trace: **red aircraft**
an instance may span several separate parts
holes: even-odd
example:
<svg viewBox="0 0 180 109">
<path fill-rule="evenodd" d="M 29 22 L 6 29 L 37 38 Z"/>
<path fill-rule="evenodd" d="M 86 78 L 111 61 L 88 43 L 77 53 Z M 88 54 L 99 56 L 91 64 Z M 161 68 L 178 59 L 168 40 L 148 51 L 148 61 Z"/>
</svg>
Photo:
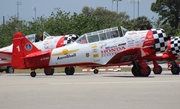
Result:
<svg viewBox="0 0 180 109">
<path fill-rule="evenodd" d="M 44 32 L 43 35 L 43 41 L 36 40 L 40 36 L 36 37 L 38 36 L 35 34 L 27 35 L 26 38 L 31 42 L 39 49 L 42 51 L 46 51 L 52 49 L 64 46 L 71 43 L 75 41 L 79 36 L 75 34 L 70 34 L 59 36 L 50 36 L 48 33 Z M 12 67 L 11 66 L 12 53 L 12 49 L 13 45 L 11 43 L 11 45 L 6 47 L 0 48 L 0 72 L 6 71 L 6 73 L 14 73 L 14 68 Z M 51 69 L 47 68 L 47 70 L 45 67 L 44 72 L 47 75 L 52 75 L 54 73 L 54 69 L 52 67 Z"/>
</svg>

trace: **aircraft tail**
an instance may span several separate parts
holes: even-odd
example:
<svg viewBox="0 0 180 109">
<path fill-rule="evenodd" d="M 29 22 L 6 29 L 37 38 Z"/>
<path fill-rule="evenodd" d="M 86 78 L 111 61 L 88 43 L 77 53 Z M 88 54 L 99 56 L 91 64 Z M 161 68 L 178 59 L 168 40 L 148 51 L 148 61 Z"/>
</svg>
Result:
<svg viewBox="0 0 180 109">
<path fill-rule="evenodd" d="M 14 34 L 13 39 L 13 46 L 12 55 L 12 59 L 11 63 L 13 68 L 19 69 L 23 69 L 27 68 L 25 60 L 24 56 L 25 57 L 29 54 L 35 52 L 42 51 L 40 50 L 33 45 L 21 32 L 18 32 Z"/>
</svg>

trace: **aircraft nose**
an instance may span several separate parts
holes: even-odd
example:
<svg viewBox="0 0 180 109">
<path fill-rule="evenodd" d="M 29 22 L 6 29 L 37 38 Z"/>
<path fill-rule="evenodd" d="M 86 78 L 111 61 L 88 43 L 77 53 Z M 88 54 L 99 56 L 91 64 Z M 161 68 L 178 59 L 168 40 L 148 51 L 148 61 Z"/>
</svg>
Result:
<svg viewBox="0 0 180 109">
<path fill-rule="evenodd" d="M 156 29 L 151 29 L 152 33 L 153 33 L 155 45 L 156 53 L 160 53 L 164 52 L 167 48 L 167 45 L 168 39 L 165 32 L 162 28 L 158 28 Z"/>
<path fill-rule="evenodd" d="M 173 54 L 177 57 L 180 55 L 180 38 L 178 37 L 174 37 L 176 38 L 171 39 L 171 50 Z"/>
</svg>

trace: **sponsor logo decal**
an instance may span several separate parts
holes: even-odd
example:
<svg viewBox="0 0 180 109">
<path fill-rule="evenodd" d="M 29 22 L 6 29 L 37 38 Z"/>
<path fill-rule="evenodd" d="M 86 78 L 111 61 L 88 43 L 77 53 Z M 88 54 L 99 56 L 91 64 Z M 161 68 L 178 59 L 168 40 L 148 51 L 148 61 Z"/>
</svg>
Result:
<svg viewBox="0 0 180 109">
<path fill-rule="evenodd" d="M 86 53 L 86 57 L 89 57 L 89 53 Z"/>
<path fill-rule="evenodd" d="M 76 53 L 72 53 L 74 54 L 69 54 L 61 57 L 57 57 L 57 60 L 65 59 L 73 57 L 76 57 Z"/>
<path fill-rule="evenodd" d="M 29 44 L 25 44 L 25 48 L 28 52 L 29 51 L 32 49 L 32 45 L 28 43 Z"/>
<path fill-rule="evenodd" d="M 92 61 L 96 62 L 100 62 L 100 59 L 95 59 Z"/>
<path fill-rule="evenodd" d="M 67 55 L 78 51 L 79 49 L 70 50 L 66 49 L 63 49 L 62 52 L 54 54 L 52 55 L 55 56 Z"/>
<path fill-rule="evenodd" d="M 57 59 L 58 60 L 65 59 L 69 58 L 76 57 L 76 53 L 74 52 L 76 52 L 80 49 L 77 49 L 73 50 L 63 49 L 62 52 L 54 54 L 52 55 L 54 56 L 58 56 Z"/>
<path fill-rule="evenodd" d="M 98 58 L 100 56 L 97 54 L 93 54 L 93 58 Z"/>
<path fill-rule="evenodd" d="M 108 46 L 104 47 L 106 49 L 102 50 L 101 51 L 101 55 L 102 57 L 115 55 L 116 54 L 124 50 L 126 48 L 123 46 Z"/>
<path fill-rule="evenodd" d="M 94 53 L 97 53 L 98 50 L 96 49 L 92 49 L 93 54 Z"/>
<path fill-rule="evenodd" d="M 90 47 L 92 48 L 97 48 L 97 46 L 95 45 L 93 46 Z"/>
</svg>

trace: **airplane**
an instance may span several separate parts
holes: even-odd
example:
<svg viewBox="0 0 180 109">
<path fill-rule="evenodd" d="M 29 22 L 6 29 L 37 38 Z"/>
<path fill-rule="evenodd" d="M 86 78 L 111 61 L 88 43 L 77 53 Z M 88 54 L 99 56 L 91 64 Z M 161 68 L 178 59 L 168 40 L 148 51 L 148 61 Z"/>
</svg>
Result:
<svg viewBox="0 0 180 109">
<path fill-rule="evenodd" d="M 180 55 L 178 48 L 179 47 L 178 42 L 180 38 L 171 39 L 171 41 L 168 41 L 169 39 L 166 35 L 164 30 L 160 28 L 161 29 L 155 29 L 135 31 L 127 31 L 123 37 L 118 37 L 118 27 L 110 28 L 98 31 L 87 33 L 82 35 L 74 42 L 65 46 L 45 51 L 40 50 L 33 44 L 20 32 L 15 33 L 13 37 L 13 45 L 12 60 L 11 64 L 13 68 L 20 69 L 31 69 L 32 71 L 30 74 L 32 78 L 36 76 L 35 70 L 39 68 L 46 68 L 65 67 L 65 73 L 68 75 L 73 75 L 75 71 L 74 66 L 87 66 L 92 68 L 97 74 L 98 70 L 95 67 L 106 66 L 125 65 L 132 64 L 133 66 L 131 71 L 134 76 L 143 77 L 147 77 L 150 75 L 151 71 L 150 67 L 148 66 L 147 61 L 152 61 L 154 66 L 153 71 L 161 74 L 162 70 L 161 66 L 159 66 L 157 61 L 166 60 L 173 60 L 177 59 L 178 55 Z M 172 72 L 179 72 L 179 68 L 174 64 Z"/>
<path fill-rule="evenodd" d="M 43 32 L 43 41 L 39 41 L 39 36 L 38 36 L 35 34 L 26 35 L 25 37 L 31 42 L 39 49 L 43 51 L 44 51 L 51 49 L 55 49 L 53 48 L 64 46 L 71 43 L 76 40 L 79 36 L 75 34 L 70 34 L 59 36 L 50 36 L 47 32 Z M 0 49 L 0 72 L 6 71 L 6 73 L 12 73 L 14 72 L 14 68 L 11 65 L 12 50 L 13 44 L 9 45 L 11 46 L 4 47 Z M 54 69 L 52 68 L 50 69 L 44 69 L 45 74 L 48 75 L 53 75 L 54 71 Z"/>
</svg>

